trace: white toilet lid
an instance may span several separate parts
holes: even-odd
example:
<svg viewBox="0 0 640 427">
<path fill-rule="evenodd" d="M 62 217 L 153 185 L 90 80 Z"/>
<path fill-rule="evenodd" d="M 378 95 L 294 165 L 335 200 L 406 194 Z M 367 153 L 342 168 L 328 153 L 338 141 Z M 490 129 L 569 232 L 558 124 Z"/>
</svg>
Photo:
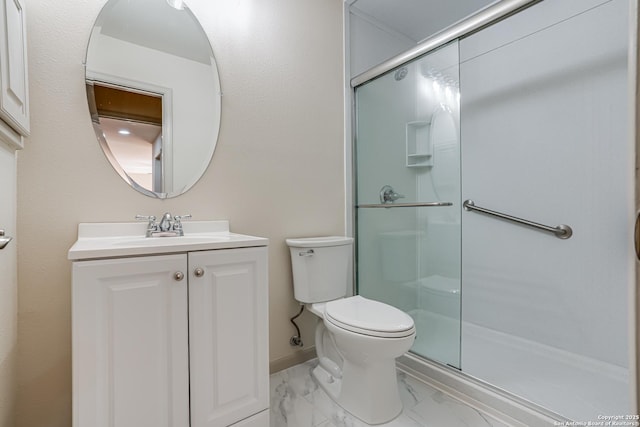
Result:
<svg viewBox="0 0 640 427">
<path fill-rule="evenodd" d="M 367 335 L 392 338 L 397 337 L 405 337 L 415 332 L 414 321 L 408 314 L 387 304 L 367 299 L 358 295 L 351 297 L 327 302 L 325 306 L 325 319 L 337 326 L 350 331 Z"/>
</svg>

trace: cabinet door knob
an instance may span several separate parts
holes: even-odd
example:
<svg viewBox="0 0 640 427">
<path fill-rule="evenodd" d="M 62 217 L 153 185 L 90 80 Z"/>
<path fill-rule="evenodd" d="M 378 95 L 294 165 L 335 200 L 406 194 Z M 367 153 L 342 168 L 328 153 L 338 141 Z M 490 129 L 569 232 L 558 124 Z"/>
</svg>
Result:
<svg viewBox="0 0 640 427">
<path fill-rule="evenodd" d="M 174 279 L 177 281 L 182 281 L 184 278 L 184 273 L 183 273 L 179 271 L 174 274 Z"/>
<path fill-rule="evenodd" d="M 201 268 L 196 268 L 194 271 L 194 275 L 197 277 L 202 277 L 204 274 L 204 270 Z"/>
</svg>

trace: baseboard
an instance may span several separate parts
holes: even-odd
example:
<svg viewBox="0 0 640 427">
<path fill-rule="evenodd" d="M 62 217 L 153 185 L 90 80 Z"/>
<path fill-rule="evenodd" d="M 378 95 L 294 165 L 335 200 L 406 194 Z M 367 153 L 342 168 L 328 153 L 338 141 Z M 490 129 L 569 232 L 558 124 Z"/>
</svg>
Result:
<svg viewBox="0 0 640 427">
<path fill-rule="evenodd" d="M 272 374 L 312 359 L 316 357 L 315 345 L 310 347 L 302 350 L 297 351 L 291 355 L 287 356 L 271 361 L 270 362 L 270 374 Z"/>
<path fill-rule="evenodd" d="M 554 425 L 564 425 L 568 420 L 517 397 L 484 383 L 457 370 L 415 356 L 408 353 L 397 360 L 398 369 L 461 401 L 467 405 L 475 408 L 510 426 L 517 427 L 546 427 Z"/>
</svg>

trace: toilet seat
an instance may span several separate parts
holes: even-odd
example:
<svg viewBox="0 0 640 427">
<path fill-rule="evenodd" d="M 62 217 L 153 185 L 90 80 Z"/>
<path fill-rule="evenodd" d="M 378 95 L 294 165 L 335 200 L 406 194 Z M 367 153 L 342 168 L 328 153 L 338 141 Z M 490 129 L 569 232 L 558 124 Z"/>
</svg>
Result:
<svg viewBox="0 0 640 427">
<path fill-rule="evenodd" d="M 367 299 L 358 295 L 338 300 L 327 302 L 324 311 L 324 319 L 339 328 L 359 334 L 383 338 L 400 338 L 409 336 L 415 333 L 415 327 L 413 319 L 403 311 L 384 303 Z"/>
</svg>

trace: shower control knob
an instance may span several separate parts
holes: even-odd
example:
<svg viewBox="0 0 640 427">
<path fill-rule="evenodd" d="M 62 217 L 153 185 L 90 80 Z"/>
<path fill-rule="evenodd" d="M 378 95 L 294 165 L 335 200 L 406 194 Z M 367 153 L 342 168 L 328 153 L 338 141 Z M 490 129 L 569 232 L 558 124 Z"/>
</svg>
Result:
<svg viewBox="0 0 640 427">
<path fill-rule="evenodd" d="M 404 198 L 405 196 L 396 192 L 390 185 L 386 185 L 381 188 L 379 195 L 380 195 L 380 200 L 381 204 L 393 203 L 400 198 Z"/>
<path fill-rule="evenodd" d="M 179 271 L 174 274 L 174 279 L 177 281 L 182 281 L 184 278 L 184 273 Z"/>
<path fill-rule="evenodd" d="M 194 271 L 194 275 L 197 277 L 202 277 L 204 274 L 204 270 L 201 268 L 196 268 Z"/>
</svg>

